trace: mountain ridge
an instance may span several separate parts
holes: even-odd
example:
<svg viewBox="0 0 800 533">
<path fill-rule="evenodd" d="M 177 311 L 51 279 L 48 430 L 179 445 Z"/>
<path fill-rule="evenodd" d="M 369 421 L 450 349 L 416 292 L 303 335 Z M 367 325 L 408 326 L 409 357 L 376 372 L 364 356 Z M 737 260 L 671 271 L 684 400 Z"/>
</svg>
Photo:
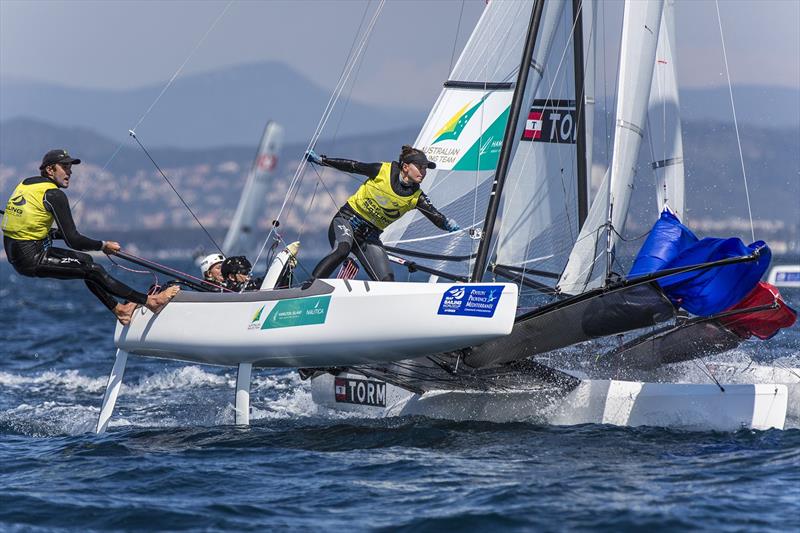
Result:
<svg viewBox="0 0 800 533">
<path fill-rule="evenodd" d="M 260 134 L 265 118 L 284 123 L 288 142 L 298 142 L 310 138 L 332 91 L 311 81 L 287 64 L 279 61 L 241 64 L 178 78 L 159 100 L 136 131 L 144 142 L 150 147 L 205 148 L 223 145 L 246 145 Z M 2 77 L 0 81 L 0 121 L 23 117 L 64 123 L 90 129 L 119 141 L 125 138 L 128 129 L 136 124 L 165 86 L 159 83 L 128 89 L 97 89 L 75 86 L 65 86 L 13 77 Z M 352 135 L 419 126 L 434 101 L 397 101 L 388 106 L 381 107 L 352 100 L 346 105 L 342 101 L 329 121 L 330 128 L 340 129 L 339 134 Z M 800 89 L 752 85 L 739 85 L 732 87 L 740 124 L 762 127 L 794 127 L 800 124 Z M 681 90 L 681 113 L 685 120 L 731 121 L 732 114 L 727 86 L 706 88 L 686 88 Z M 599 90 L 596 98 L 607 101 L 607 109 L 613 109 L 613 95 L 601 95 Z"/>
</svg>

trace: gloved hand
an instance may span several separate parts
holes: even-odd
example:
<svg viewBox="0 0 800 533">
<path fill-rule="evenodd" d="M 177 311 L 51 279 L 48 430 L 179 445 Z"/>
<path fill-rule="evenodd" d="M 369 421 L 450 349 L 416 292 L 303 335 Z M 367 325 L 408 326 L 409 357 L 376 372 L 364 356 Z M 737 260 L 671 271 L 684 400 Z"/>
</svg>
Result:
<svg viewBox="0 0 800 533">
<path fill-rule="evenodd" d="M 306 160 L 314 164 L 321 165 L 323 161 L 322 162 L 322 157 L 321 157 L 315 153 L 314 149 L 310 149 L 306 152 L 305 156 Z"/>
<path fill-rule="evenodd" d="M 461 229 L 457 222 L 452 218 L 448 218 L 446 222 L 445 229 L 449 232 L 455 232 L 460 230 Z"/>
</svg>

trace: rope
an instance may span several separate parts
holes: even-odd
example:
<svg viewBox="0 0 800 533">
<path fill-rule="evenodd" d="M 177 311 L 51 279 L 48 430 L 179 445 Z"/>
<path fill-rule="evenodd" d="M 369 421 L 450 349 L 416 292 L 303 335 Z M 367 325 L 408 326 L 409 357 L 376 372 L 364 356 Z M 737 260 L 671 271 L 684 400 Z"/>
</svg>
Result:
<svg viewBox="0 0 800 533">
<path fill-rule="evenodd" d="M 715 0 L 716 9 L 718 21 L 724 61 L 727 81 L 733 117 L 738 149 L 742 171 L 751 231 L 752 243 L 756 240 L 755 236 L 751 204 L 748 185 L 744 161 L 738 122 L 736 114 L 729 69 L 725 43 L 723 30 L 719 6 L 719 1 Z"/>
<path fill-rule="evenodd" d="M 135 131 L 138 126 L 140 125 L 177 78 L 182 70 L 191 58 L 196 52 L 208 36 L 218 23 L 224 16 L 229 8 L 233 4 L 234 0 L 230 0 L 225 7 L 195 46 L 193 49 L 174 73 L 158 95 L 137 122 L 131 130 Z"/>
<path fill-rule="evenodd" d="M 381 0 L 355 53 L 344 69 L 334 90 L 326 106 L 315 130 L 308 144 L 304 153 L 313 148 L 326 125 L 335 105 L 339 98 L 357 62 L 364 50 L 384 5 L 386 0 Z M 266 238 L 253 265 L 257 263 L 266 245 L 275 233 L 284 210 L 295 188 L 298 187 L 308 163 L 307 159 L 303 157 L 290 183 L 282 204 L 274 221 L 273 226 Z"/>
<path fill-rule="evenodd" d="M 194 48 L 175 72 L 156 98 L 150 105 L 131 130 L 135 131 L 138 126 L 142 123 L 161 98 L 173 83 L 189 60 L 196 52 L 208 36 L 225 14 L 235 0 L 230 0 L 221 13 L 213 22 L 202 37 L 197 43 Z M 108 167 L 118 154 L 125 143 L 124 138 L 118 145 L 113 153 L 100 170 L 101 174 L 106 171 Z M 79 197 L 72 206 L 71 209 L 75 209 L 89 191 L 87 188 Z"/>
<path fill-rule="evenodd" d="M 452 72 L 456 49 L 462 21 L 465 0 L 462 0 L 459 15 L 456 32 L 455 34 L 448 73 L 448 75 Z"/>
<path fill-rule="evenodd" d="M 345 104 L 338 121 L 332 137 L 331 148 L 335 147 L 337 142 L 338 134 L 343 120 L 348 109 L 355 83 L 359 76 L 363 62 L 357 68 L 355 75 L 349 89 Z M 352 56 L 358 37 L 361 33 L 371 1 L 370 0 L 365 6 L 356 34 L 355 34 L 348 53 L 344 68 L 346 68 L 348 62 Z"/>
<path fill-rule="evenodd" d="M 224 255 L 220 247 L 183 198 L 162 170 L 155 161 L 139 139 L 133 130 L 129 130 L 130 135 L 142 149 L 161 175 L 178 197 L 217 249 L 220 254 Z"/>
<path fill-rule="evenodd" d="M 203 279 L 197 277 L 169 266 L 158 263 L 155 261 L 137 256 L 129 252 L 125 252 L 126 255 L 130 257 L 144 262 L 145 261 L 150 264 L 166 271 L 181 275 L 191 280 L 196 281 L 204 285 L 211 285 L 215 286 L 221 290 L 221 292 L 234 292 L 223 286 L 211 281 Z M 111 260 L 110 255 L 109 258 Z"/>
<path fill-rule="evenodd" d="M 702 371 L 704 372 L 706 376 L 710 378 L 720 388 L 721 392 L 725 392 L 725 389 L 720 383 L 714 374 L 709 367 L 704 358 L 700 357 L 692 360 L 695 365 Z M 698 364 L 698 360 L 703 363 L 705 369 Z"/>
</svg>

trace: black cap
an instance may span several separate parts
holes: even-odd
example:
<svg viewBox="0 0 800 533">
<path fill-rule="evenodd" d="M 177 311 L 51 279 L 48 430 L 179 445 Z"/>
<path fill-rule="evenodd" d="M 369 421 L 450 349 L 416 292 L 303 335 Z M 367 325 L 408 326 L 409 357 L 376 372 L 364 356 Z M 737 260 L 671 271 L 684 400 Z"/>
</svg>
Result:
<svg viewBox="0 0 800 533">
<path fill-rule="evenodd" d="M 402 158 L 400 163 L 416 164 L 420 168 L 435 169 L 437 165 L 433 162 L 429 161 L 425 154 L 421 152 L 415 152 L 409 155 Z"/>
<path fill-rule="evenodd" d="M 72 158 L 65 149 L 55 149 L 47 152 L 42 159 L 42 163 L 39 168 L 42 170 L 50 165 L 59 164 L 69 164 L 73 165 L 82 163 L 80 159 Z"/>
</svg>

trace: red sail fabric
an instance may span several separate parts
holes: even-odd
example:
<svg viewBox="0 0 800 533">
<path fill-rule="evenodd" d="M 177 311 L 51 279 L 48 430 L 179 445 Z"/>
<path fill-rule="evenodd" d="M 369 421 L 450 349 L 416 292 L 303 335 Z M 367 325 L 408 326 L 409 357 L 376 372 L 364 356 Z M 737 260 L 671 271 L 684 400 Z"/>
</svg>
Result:
<svg viewBox="0 0 800 533">
<path fill-rule="evenodd" d="M 748 313 L 744 313 L 720 319 L 723 324 L 743 339 L 755 336 L 763 340 L 769 339 L 778 333 L 780 329 L 792 326 L 797 318 L 797 312 L 786 304 L 782 299 L 778 289 L 773 285 L 760 281 L 753 290 L 741 301 L 726 311 L 745 309 L 777 303 L 778 308 Z"/>
</svg>

